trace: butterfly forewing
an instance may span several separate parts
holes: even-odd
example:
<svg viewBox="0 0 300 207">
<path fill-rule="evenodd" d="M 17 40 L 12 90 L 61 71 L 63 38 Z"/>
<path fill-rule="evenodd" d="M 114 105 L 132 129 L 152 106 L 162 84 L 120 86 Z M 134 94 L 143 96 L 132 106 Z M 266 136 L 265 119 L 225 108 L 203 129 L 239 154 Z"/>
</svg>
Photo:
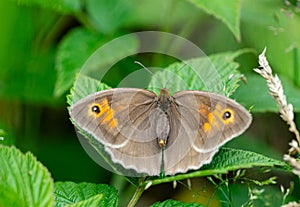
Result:
<svg viewBox="0 0 300 207">
<path fill-rule="evenodd" d="M 156 175 L 160 173 L 161 157 L 161 149 L 157 143 L 155 118 L 158 114 L 156 101 L 157 96 L 148 90 L 124 88 L 125 89 L 112 89 L 93 94 L 81 100 L 73 105 L 70 111 L 71 117 L 81 129 L 91 134 L 104 145 L 106 150 L 111 156 L 114 162 L 120 163 L 125 168 L 130 168 L 140 172 L 152 175 Z"/>
<path fill-rule="evenodd" d="M 225 143 L 234 137 L 239 135 L 248 128 L 250 124 L 252 119 L 250 113 L 240 105 L 234 101 L 230 99 L 220 95 L 212 93 L 199 91 L 182 91 L 175 94 L 174 97 L 177 103 L 180 103 L 183 107 L 187 107 L 191 109 L 197 113 L 195 114 L 200 114 L 200 119 L 199 121 L 200 125 L 198 128 L 198 133 L 199 137 L 195 141 L 196 148 L 204 152 L 213 150 L 217 148 Z M 186 103 L 187 97 L 194 96 L 195 102 Z M 190 105 L 196 103 L 196 105 Z M 186 116 L 184 113 L 182 116 Z"/>
</svg>

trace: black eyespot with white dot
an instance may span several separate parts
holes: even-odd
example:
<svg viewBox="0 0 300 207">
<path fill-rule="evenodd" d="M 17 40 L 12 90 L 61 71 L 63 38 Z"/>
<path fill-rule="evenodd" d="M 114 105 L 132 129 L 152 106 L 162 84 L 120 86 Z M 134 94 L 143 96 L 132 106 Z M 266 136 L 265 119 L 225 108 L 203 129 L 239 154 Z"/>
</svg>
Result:
<svg viewBox="0 0 300 207">
<path fill-rule="evenodd" d="M 91 107 L 92 112 L 96 114 L 99 114 L 101 112 L 99 106 L 95 105 Z"/>
<path fill-rule="evenodd" d="M 231 118 L 232 116 L 231 112 L 229 111 L 225 111 L 222 116 L 223 120 L 226 120 Z"/>
</svg>

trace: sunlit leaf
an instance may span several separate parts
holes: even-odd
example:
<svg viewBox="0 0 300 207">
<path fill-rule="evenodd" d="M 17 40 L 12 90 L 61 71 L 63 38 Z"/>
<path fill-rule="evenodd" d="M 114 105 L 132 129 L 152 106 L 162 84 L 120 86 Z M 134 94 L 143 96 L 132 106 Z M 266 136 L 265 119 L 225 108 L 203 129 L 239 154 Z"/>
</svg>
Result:
<svg viewBox="0 0 300 207">
<path fill-rule="evenodd" d="M 92 21 L 97 29 L 103 33 L 112 33 L 116 31 L 121 24 L 125 21 L 127 16 L 130 11 L 128 7 L 131 1 L 106 0 L 88 0 L 87 3 L 86 8 L 87 6 L 87 11 L 91 17 Z"/>
<path fill-rule="evenodd" d="M 201 90 L 213 92 L 228 96 L 229 96 L 235 91 L 242 76 L 238 70 L 239 64 L 233 60 L 240 55 L 246 52 L 252 51 L 246 49 L 233 52 L 228 52 L 216 54 L 209 56 L 202 57 L 188 60 L 184 62 L 177 62 L 169 66 L 163 70 L 156 73 L 153 76 L 148 87 L 151 90 L 158 93 L 161 88 L 166 87 L 172 93 L 181 90 Z"/>
<path fill-rule="evenodd" d="M 218 170 L 227 172 L 244 168 L 249 168 L 257 166 L 273 167 L 277 167 L 281 169 L 287 169 L 289 168 L 287 164 L 285 162 L 264 156 L 264 155 L 253 152 L 243 150 L 228 148 L 223 147 L 219 151 L 214 157 L 211 163 L 207 164 L 208 165 L 203 166 L 202 170 L 207 169 Z"/>
<path fill-rule="evenodd" d="M 161 202 L 157 202 L 150 206 L 153 207 L 202 207 L 204 206 L 196 203 L 186 203 L 174 200 L 168 200 Z"/>
<path fill-rule="evenodd" d="M 237 40 L 240 40 L 240 27 L 239 29 L 240 23 L 240 0 L 221 1 L 217 0 L 187 0 L 194 4 L 198 7 L 202 9 L 206 12 L 213 15 L 217 18 L 224 22 L 231 31 L 235 36 Z"/>
<path fill-rule="evenodd" d="M 151 181 L 151 185 L 157 185 L 163 183 L 182 180 L 184 179 L 200 177 L 209 176 L 219 174 L 224 174 L 230 172 L 228 171 L 233 171 L 241 169 L 257 167 L 267 167 L 275 169 L 284 170 L 292 172 L 292 168 L 283 161 L 270 158 L 261 154 L 249 151 L 237 149 L 222 147 L 216 154 L 211 162 L 211 163 L 205 165 L 199 170 L 184 174 L 180 174 L 173 176 L 160 179 L 154 179 L 150 181 L 146 181 L 145 186 Z"/>
<path fill-rule="evenodd" d="M 93 33 L 83 28 L 79 28 L 70 32 L 61 43 L 57 53 L 56 61 L 57 77 L 57 81 L 55 87 L 55 95 L 58 96 L 62 95 L 65 92 L 71 87 L 73 83 L 75 78 L 75 74 L 80 72 L 83 66 L 91 55 L 98 49 L 106 43 L 113 39 L 106 37 L 102 35 Z M 137 43 L 135 39 L 130 37 L 123 41 L 115 41 L 111 43 L 107 48 L 107 46 L 103 49 L 101 54 L 96 54 L 100 56 L 98 56 L 92 60 L 92 67 L 97 68 L 100 70 L 103 66 L 114 63 L 127 56 L 132 54 L 136 51 L 137 47 Z"/>
<path fill-rule="evenodd" d="M 39 6 L 47 9 L 51 9 L 58 12 L 66 14 L 67 13 L 75 12 L 79 12 L 81 8 L 82 1 L 80 0 L 14 0 L 12 1 L 16 1 L 20 4 L 28 5 L 29 6 Z"/>
<path fill-rule="evenodd" d="M 110 186 L 104 184 L 84 183 L 79 183 L 79 184 L 71 182 L 55 182 L 55 199 L 57 207 L 68 206 L 73 206 L 71 207 L 80 206 L 94 206 L 101 207 L 112 206 L 117 206 L 118 198 L 116 189 Z"/>
<path fill-rule="evenodd" d="M 53 181 L 47 169 L 39 162 L 36 159 L 30 152 L 24 154 L 14 147 L 7 147 L 0 144 L 0 206 L 15 206 L 48 207 L 46 206 L 52 207 L 54 203 L 54 199 L 53 195 L 54 187 Z"/>
</svg>

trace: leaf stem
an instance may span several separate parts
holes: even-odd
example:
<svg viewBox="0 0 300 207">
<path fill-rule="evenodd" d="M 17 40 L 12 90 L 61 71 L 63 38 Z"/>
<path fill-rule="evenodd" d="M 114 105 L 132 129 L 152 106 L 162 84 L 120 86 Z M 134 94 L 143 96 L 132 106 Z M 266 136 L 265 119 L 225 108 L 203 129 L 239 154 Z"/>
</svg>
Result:
<svg viewBox="0 0 300 207">
<path fill-rule="evenodd" d="M 223 174 L 228 172 L 228 170 L 224 169 L 210 169 L 208 170 L 202 170 L 190 173 L 185 174 L 181 174 L 169 177 L 166 177 L 161 179 L 157 179 L 149 181 L 145 181 L 144 184 L 145 186 L 149 183 L 151 182 L 151 186 L 157 185 L 159 184 L 171 182 L 175 180 L 176 181 L 192 178 L 199 177 L 201 177 L 214 174 L 219 174 L 217 173 Z"/>
<path fill-rule="evenodd" d="M 139 185 L 136 190 L 133 196 L 127 206 L 128 207 L 134 207 L 138 201 L 142 194 L 145 190 L 145 181 L 144 183 L 145 178 L 141 178 Z"/>
</svg>

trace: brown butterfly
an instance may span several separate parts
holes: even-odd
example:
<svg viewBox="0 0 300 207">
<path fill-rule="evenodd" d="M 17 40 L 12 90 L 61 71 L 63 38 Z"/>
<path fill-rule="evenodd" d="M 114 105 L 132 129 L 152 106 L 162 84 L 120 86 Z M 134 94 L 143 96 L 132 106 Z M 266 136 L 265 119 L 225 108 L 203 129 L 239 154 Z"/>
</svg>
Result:
<svg viewBox="0 0 300 207">
<path fill-rule="evenodd" d="M 117 88 L 101 91 L 90 95 L 82 99 L 70 107 L 70 116 L 79 128 L 90 134 L 101 143 L 103 144 L 106 151 L 111 157 L 112 161 L 120 164 L 126 169 L 133 169 L 138 173 L 150 175 L 158 175 L 163 172 L 167 175 L 172 175 L 198 169 L 204 164 L 211 162 L 213 156 L 223 144 L 244 132 L 250 125 L 252 118 L 249 112 L 236 102 L 224 96 L 208 92 L 192 90 L 180 91 L 175 93 L 171 96 L 167 89 L 161 89 L 159 95 L 147 90 L 134 88 Z"/>
</svg>

